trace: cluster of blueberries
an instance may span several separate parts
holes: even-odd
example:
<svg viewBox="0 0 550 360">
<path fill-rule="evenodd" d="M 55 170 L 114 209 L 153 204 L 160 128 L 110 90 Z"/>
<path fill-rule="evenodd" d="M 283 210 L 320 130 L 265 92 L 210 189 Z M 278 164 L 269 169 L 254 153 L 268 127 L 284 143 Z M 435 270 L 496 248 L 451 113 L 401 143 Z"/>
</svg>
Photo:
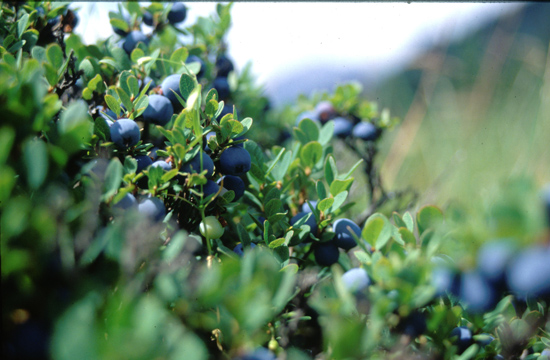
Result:
<svg viewBox="0 0 550 360">
<path fill-rule="evenodd" d="M 334 124 L 334 135 L 341 138 L 346 138 L 350 136 L 367 141 L 374 141 L 380 137 L 382 130 L 369 122 L 361 121 L 361 119 L 352 115 L 345 117 L 339 114 L 334 107 L 329 101 L 320 101 L 313 110 L 303 112 L 296 118 L 296 127 L 302 119 L 308 118 L 323 125 L 330 120 L 332 120 Z"/>
<path fill-rule="evenodd" d="M 134 50 L 139 42 L 146 44 L 149 44 L 149 38 L 139 30 L 132 30 L 128 32 L 122 29 L 112 26 L 115 33 L 123 38 L 120 44 L 125 51 L 129 54 Z M 177 25 L 185 20 L 187 13 L 187 7 L 182 3 L 177 2 L 172 5 L 172 9 L 168 12 L 167 17 L 168 22 L 173 25 Z M 154 26 L 155 22 L 154 15 L 146 11 L 143 16 L 143 22 L 149 26 Z M 126 17 L 126 23 L 130 23 L 130 19 Z"/>
<path fill-rule="evenodd" d="M 337 262 L 340 254 L 339 249 L 349 250 L 357 245 L 355 237 L 361 239 L 361 228 L 350 219 L 343 218 L 335 221 L 332 227 L 335 235 L 333 239 L 329 241 L 315 244 L 314 253 L 315 259 L 318 264 L 322 266 L 330 266 Z M 290 225 L 294 225 L 301 219 L 313 211 L 307 202 L 304 203 L 300 212 L 291 218 Z M 312 213 L 304 224 L 308 225 L 312 234 L 316 235 L 318 231 L 318 227 L 315 218 Z M 310 201 L 311 206 L 316 207 L 318 201 Z"/>
<path fill-rule="evenodd" d="M 460 298 L 467 306 L 467 310 L 473 313 L 481 313 L 493 309 L 501 297 L 508 293 L 514 294 L 518 300 L 525 301 L 528 297 L 539 299 L 550 300 L 550 247 L 538 245 L 521 250 L 512 239 L 498 239 L 484 243 L 477 255 L 477 269 L 462 273 L 449 267 L 441 258 L 433 258 L 437 264 L 432 277 L 433 284 L 437 290 L 438 295 L 444 295 L 446 291 Z"/>
</svg>

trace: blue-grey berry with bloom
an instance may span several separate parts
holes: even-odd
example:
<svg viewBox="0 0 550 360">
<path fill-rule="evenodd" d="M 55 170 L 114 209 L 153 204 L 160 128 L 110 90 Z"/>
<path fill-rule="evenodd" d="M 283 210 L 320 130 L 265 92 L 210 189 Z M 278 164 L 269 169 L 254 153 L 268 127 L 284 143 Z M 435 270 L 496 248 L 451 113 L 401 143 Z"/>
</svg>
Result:
<svg viewBox="0 0 550 360">
<path fill-rule="evenodd" d="M 166 213 L 166 209 L 164 204 L 162 200 L 156 197 L 149 197 L 139 202 L 138 207 L 138 212 L 144 215 L 152 221 L 158 222 L 164 219 Z"/>
<path fill-rule="evenodd" d="M 232 175 L 237 176 L 242 175 L 249 171 L 251 167 L 251 159 L 250 155 L 247 150 L 241 147 L 236 146 L 232 146 L 227 148 L 221 153 L 219 161 L 220 167 L 220 172 L 225 175 Z"/>
<path fill-rule="evenodd" d="M 120 148 L 128 148 L 134 146 L 139 142 L 140 138 L 140 130 L 138 125 L 134 120 L 126 119 L 120 119 L 110 126 L 110 130 L 111 140 Z"/>
<path fill-rule="evenodd" d="M 366 270 L 362 268 L 354 268 L 349 270 L 342 275 L 342 281 L 344 285 L 349 291 L 354 293 L 361 292 L 367 288 L 370 284 L 370 279 Z"/>
<path fill-rule="evenodd" d="M 149 95 L 149 103 L 142 115 L 145 120 L 157 125 L 164 126 L 171 120 L 174 110 L 171 102 L 166 96 L 155 94 L 151 94 L 153 95 Z"/>
</svg>

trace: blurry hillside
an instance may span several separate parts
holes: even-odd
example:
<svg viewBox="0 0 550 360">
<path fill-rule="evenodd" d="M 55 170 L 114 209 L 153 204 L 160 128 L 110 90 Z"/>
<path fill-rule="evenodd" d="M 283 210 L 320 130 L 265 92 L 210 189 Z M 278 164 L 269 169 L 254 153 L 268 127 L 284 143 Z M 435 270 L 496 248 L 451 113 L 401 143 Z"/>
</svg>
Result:
<svg viewBox="0 0 550 360">
<path fill-rule="evenodd" d="M 407 68 L 375 88 L 367 88 L 366 97 L 378 101 L 381 107 L 387 107 L 404 121 L 402 125 L 384 139 L 381 163 L 384 180 L 390 188 L 414 187 L 422 195 L 420 203 L 432 202 L 443 205 L 452 198 L 468 203 L 493 201 L 492 195 L 498 183 L 520 175 L 534 176 L 538 184 L 550 181 L 550 63 L 549 51 L 550 31 L 550 4 L 532 3 L 505 17 L 499 19 L 458 41 L 432 49 L 421 56 Z"/>
</svg>

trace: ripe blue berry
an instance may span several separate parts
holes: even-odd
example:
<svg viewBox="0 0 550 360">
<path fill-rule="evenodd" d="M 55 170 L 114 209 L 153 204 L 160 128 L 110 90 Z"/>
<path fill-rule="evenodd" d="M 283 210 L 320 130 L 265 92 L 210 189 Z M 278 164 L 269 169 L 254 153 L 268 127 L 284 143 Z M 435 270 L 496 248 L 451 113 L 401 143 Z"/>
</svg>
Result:
<svg viewBox="0 0 550 360">
<path fill-rule="evenodd" d="M 128 148 L 134 146 L 139 142 L 140 138 L 140 131 L 139 127 L 135 121 L 128 119 L 119 119 L 110 127 L 110 131 L 111 139 L 118 147 L 123 148 Z"/>
<path fill-rule="evenodd" d="M 463 352 L 473 343 L 473 339 L 471 331 L 466 327 L 455 327 L 451 332 L 449 337 L 454 338 L 453 344 L 457 345 L 459 354 Z"/>
<path fill-rule="evenodd" d="M 310 207 L 308 203 L 309 202 L 304 202 L 301 209 L 303 213 L 310 213 L 314 211 L 312 210 L 316 208 L 318 202 L 314 200 L 313 201 L 309 201 L 313 207 L 313 209 L 311 208 Z"/>
<path fill-rule="evenodd" d="M 224 55 L 222 55 L 217 58 L 216 62 L 217 76 L 222 77 L 227 77 L 232 70 L 233 72 L 234 68 L 233 63 Z"/>
<path fill-rule="evenodd" d="M 138 79 L 138 85 L 140 89 L 140 90 L 144 88 L 145 85 L 149 84 L 149 86 L 148 90 L 149 90 L 156 87 L 156 82 L 150 77 L 148 76 L 143 79 Z"/>
<path fill-rule="evenodd" d="M 144 23 L 149 26 L 153 26 L 153 16 L 150 12 L 146 11 L 143 15 L 143 23 Z"/>
<path fill-rule="evenodd" d="M 172 170 L 172 168 L 171 163 L 167 163 L 167 162 L 163 160 L 159 160 L 154 162 L 153 162 L 151 166 L 154 167 L 160 167 L 166 171 L 168 171 Z"/>
<path fill-rule="evenodd" d="M 174 114 L 174 110 L 171 101 L 166 97 L 161 95 L 153 94 L 149 96 L 149 102 L 148 106 L 142 115 L 145 120 L 161 126 L 165 126 L 170 120 L 173 114 Z"/>
<path fill-rule="evenodd" d="M 136 156 L 135 159 L 137 162 L 137 168 L 136 173 L 140 173 L 142 171 L 146 169 L 153 164 L 151 158 L 145 155 L 138 155 L 140 156 Z"/>
<path fill-rule="evenodd" d="M 462 274 L 460 288 L 459 296 L 467 305 L 467 310 L 474 313 L 479 313 L 487 311 L 493 308 L 498 300 L 496 292 L 491 284 L 486 281 L 482 275 L 477 272 L 473 271 Z"/>
<path fill-rule="evenodd" d="M 313 214 L 311 214 L 305 224 L 306 225 L 310 226 L 311 232 L 315 235 L 317 234 L 318 228 L 315 217 Z M 310 213 L 302 212 L 300 212 L 291 218 L 290 223 L 292 226 L 302 218 Z"/>
<path fill-rule="evenodd" d="M 337 246 L 332 240 L 328 242 L 322 243 L 317 244 L 314 250 L 314 256 L 317 263 L 322 266 L 330 266 L 337 262 L 339 257 L 339 250 Z"/>
<path fill-rule="evenodd" d="M 378 129 L 372 124 L 367 122 L 361 122 L 356 125 L 355 125 L 353 129 L 352 134 L 354 137 L 359 138 L 365 141 L 372 141 L 377 139 L 379 135 L 380 134 Z"/>
<path fill-rule="evenodd" d="M 114 205 L 114 208 L 119 209 L 126 210 L 133 207 L 137 205 L 137 201 L 135 197 L 130 193 L 128 193 Z"/>
<path fill-rule="evenodd" d="M 550 249 L 546 247 L 538 246 L 527 249 L 518 255 L 517 259 L 513 260 L 507 270 L 507 283 L 510 290 L 523 298 L 528 296 L 550 298 Z"/>
<path fill-rule="evenodd" d="M 162 200 L 156 197 L 150 197 L 141 201 L 138 205 L 138 212 L 144 215 L 149 219 L 156 222 L 161 221 L 165 217 L 166 213 L 166 209 L 164 204 Z"/>
<path fill-rule="evenodd" d="M 361 236 L 361 228 L 352 221 L 348 219 L 339 219 L 333 223 L 333 231 L 335 234 L 335 239 L 336 245 L 345 250 L 349 250 L 357 245 L 356 241 L 353 235 L 354 233 L 360 240 Z"/>
<path fill-rule="evenodd" d="M 344 138 L 351 135 L 353 130 L 354 126 L 353 122 L 345 118 L 341 117 L 337 117 L 332 120 L 334 124 L 334 133 L 333 131 L 334 136 L 340 137 Z"/>
<path fill-rule="evenodd" d="M 191 160 L 183 164 L 180 169 L 181 172 L 192 173 L 201 173 L 201 162 L 200 164 L 201 157 L 199 152 Z M 202 152 L 202 170 L 207 170 L 206 177 L 209 178 L 213 175 L 214 168 L 214 164 L 211 158 L 204 152 Z"/>
<path fill-rule="evenodd" d="M 305 111 L 298 115 L 295 125 L 298 126 L 299 124 L 302 120 L 307 118 L 315 122 L 319 123 L 319 114 L 315 111 Z"/>
<path fill-rule="evenodd" d="M 350 291 L 354 293 L 361 292 L 367 288 L 370 284 L 370 280 L 368 275 L 366 271 L 362 268 L 354 268 L 349 270 L 342 275 L 342 280 L 346 288 Z"/>
<path fill-rule="evenodd" d="M 238 255 L 242 257 L 243 255 L 244 257 L 244 249 L 242 243 L 240 243 L 234 247 L 233 251 Z M 250 247 L 251 249 L 256 247 L 256 244 L 252 243 L 251 242 Z"/>
<path fill-rule="evenodd" d="M 444 296 L 448 292 L 456 296 L 458 296 L 460 288 L 460 274 L 446 266 L 438 265 L 432 272 L 432 277 L 431 282 L 432 286 L 436 289 L 436 296 Z"/>
<path fill-rule="evenodd" d="M 322 101 L 317 104 L 315 110 L 318 115 L 319 119 L 323 125 L 325 123 L 336 116 L 336 111 L 333 106 L 331 102 L 327 101 Z"/>
<path fill-rule="evenodd" d="M 199 57 L 194 55 L 190 55 L 186 60 L 186 64 L 195 63 L 199 63 L 200 65 L 200 69 L 198 73 L 195 75 L 199 78 L 203 76 L 204 74 L 205 68 L 205 64 L 203 60 Z"/>
<path fill-rule="evenodd" d="M 490 282 L 501 289 L 502 291 L 505 284 L 505 278 L 506 268 L 517 251 L 517 246 L 510 240 L 501 239 L 497 240 L 494 240 L 484 243 L 479 250 L 477 258 L 477 267 L 480 274 Z"/>
<path fill-rule="evenodd" d="M 172 7 L 167 16 L 168 21 L 172 24 L 176 24 L 184 21 L 186 17 L 186 8 L 184 4 L 182 3 L 174 3 Z"/>
<path fill-rule="evenodd" d="M 226 175 L 224 176 L 218 180 L 218 184 L 220 184 L 220 186 L 223 179 L 223 188 L 234 191 L 235 195 L 233 201 L 237 201 L 238 200 L 244 195 L 245 189 L 245 184 L 243 180 L 239 177 L 230 175 Z"/>
<path fill-rule="evenodd" d="M 247 150 L 241 147 L 232 146 L 225 149 L 220 156 L 219 162 L 220 166 L 220 172 L 225 175 L 231 175 L 238 176 L 243 174 L 249 171 L 251 167 L 251 159 L 250 155 Z"/>
<path fill-rule="evenodd" d="M 218 77 L 214 79 L 212 87 L 216 89 L 218 93 L 219 100 L 226 100 L 230 95 L 230 87 L 228 81 L 226 77 Z"/>
<path fill-rule="evenodd" d="M 207 182 L 206 184 L 202 186 L 203 195 L 204 197 L 205 198 L 211 195 L 216 194 L 219 190 L 219 185 L 215 182 L 211 180 L 207 180 Z"/>
<path fill-rule="evenodd" d="M 161 88 L 164 96 L 168 98 L 171 102 L 175 111 L 179 109 L 183 107 L 174 93 L 181 97 L 181 93 L 179 87 L 180 81 L 182 74 L 174 74 L 165 78 L 161 84 Z"/>
<path fill-rule="evenodd" d="M 139 42 L 141 42 L 147 45 L 149 41 L 149 40 L 141 31 L 135 30 L 129 33 L 124 39 L 123 48 L 128 54 L 132 52 L 136 47 Z"/>
<path fill-rule="evenodd" d="M 400 322 L 399 327 L 402 333 L 409 336 L 413 338 L 417 337 L 425 332 L 427 327 L 425 314 L 417 311 L 414 311 L 408 316 Z"/>
</svg>

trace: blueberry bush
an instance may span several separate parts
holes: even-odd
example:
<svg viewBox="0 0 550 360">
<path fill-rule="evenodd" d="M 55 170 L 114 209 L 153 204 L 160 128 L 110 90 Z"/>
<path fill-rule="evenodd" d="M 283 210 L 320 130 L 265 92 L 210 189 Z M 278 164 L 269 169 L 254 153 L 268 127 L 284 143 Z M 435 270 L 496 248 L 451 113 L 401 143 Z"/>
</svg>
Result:
<svg viewBox="0 0 550 360">
<path fill-rule="evenodd" d="M 379 140 L 400 122 L 361 96 L 361 87 L 353 83 L 340 85 L 334 92 L 298 97 L 294 106 L 274 111 L 246 68 L 239 74 L 227 54 L 225 35 L 231 24 L 230 5 L 217 4 L 215 14 L 188 25 L 186 4 L 126 2 L 109 15 L 114 35 L 88 46 L 73 31 L 80 17 L 66 2 L 2 2 L 0 18 L 0 187 L 2 291 L 2 354 L 4 359 L 456 359 L 548 359 L 550 351 L 550 251 L 543 206 L 550 208 L 548 193 L 535 219 L 521 215 L 541 199 L 531 180 L 520 179 L 502 186 L 511 197 L 479 217 L 452 203 L 447 209 L 416 203 L 414 191 L 386 190 L 376 163 Z M 355 203 L 349 193 L 357 171 L 364 171 L 369 203 Z M 338 143 L 360 160 L 344 170 L 333 149 Z"/>
</svg>

